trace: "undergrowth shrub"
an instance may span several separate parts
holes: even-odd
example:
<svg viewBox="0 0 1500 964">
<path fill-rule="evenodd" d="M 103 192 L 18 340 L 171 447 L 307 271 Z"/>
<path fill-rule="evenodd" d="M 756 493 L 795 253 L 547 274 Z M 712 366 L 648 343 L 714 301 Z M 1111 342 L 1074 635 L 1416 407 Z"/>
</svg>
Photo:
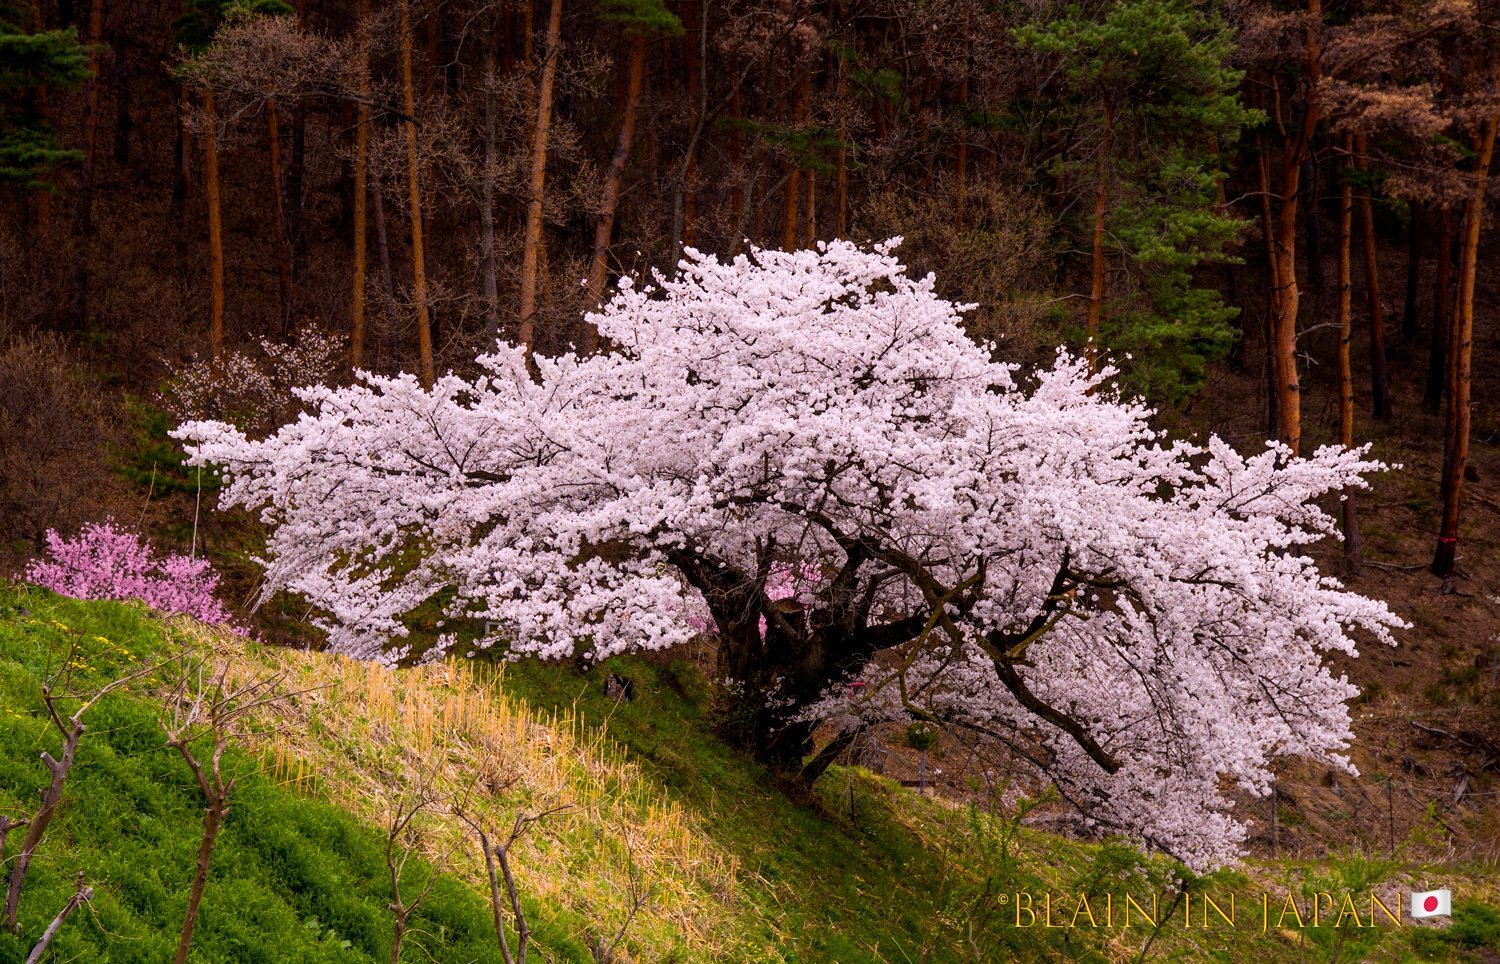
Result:
<svg viewBox="0 0 1500 964">
<path fill-rule="evenodd" d="M 88 600 L 140 600 L 153 608 L 169 613 L 182 613 L 209 624 L 229 624 L 231 616 L 215 595 L 219 577 L 207 560 L 178 554 L 158 557 L 144 537 L 106 522 L 86 524 L 74 539 L 64 539 L 54 530 L 47 531 L 48 558 L 34 561 L 26 569 L 26 579 L 61 595 Z"/>
</svg>

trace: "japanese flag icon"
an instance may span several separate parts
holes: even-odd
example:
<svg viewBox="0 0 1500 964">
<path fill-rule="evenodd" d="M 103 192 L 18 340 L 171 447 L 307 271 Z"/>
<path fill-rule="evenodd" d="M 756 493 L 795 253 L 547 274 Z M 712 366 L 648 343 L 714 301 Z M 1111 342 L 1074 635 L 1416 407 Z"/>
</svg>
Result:
<svg viewBox="0 0 1500 964">
<path fill-rule="evenodd" d="M 1410 916 L 1414 919 L 1442 916 L 1451 916 L 1451 892 L 1446 889 L 1426 892 L 1412 892 L 1411 898 Z"/>
</svg>

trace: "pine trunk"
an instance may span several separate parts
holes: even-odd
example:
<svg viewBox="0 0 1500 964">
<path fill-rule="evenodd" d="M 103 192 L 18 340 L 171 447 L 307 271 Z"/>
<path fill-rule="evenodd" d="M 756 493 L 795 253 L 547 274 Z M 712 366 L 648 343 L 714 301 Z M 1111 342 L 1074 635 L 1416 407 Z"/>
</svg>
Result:
<svg viewBox="0 0 1500 964">
<path fill-rule="evenodd" d="M 202 94 L 205 117 L 205 184 L 210 253 L 211 295 L 211 355 L 216 360 L 223 354 L 225 336 L 224 257 L 217 139 L 218 123 L 215 98 L 211 90 Z"/>
<path fill-rule="evenodd" d="M 274 98 L 267 102 L 267 123 L 273 199 L 273 218 L 280 312 L 279 317 L 279 331 L 284 336 L 289 333 L 291 325 L 291 254 L 287 229 L 282 159 L 281 152 L 280 117 L 279 106 Z"/>
<path fill-rule="evenodd" d="M 625 172 L 634 143 L 638 110 L 643 88 L 646 45 L 646 35 L 638 31 L 631 39 L 631 49 L 621 125 L 615 149 L 605 177 L 594 237 L 591 267 L 588 284 L 588 303 L 591 308 L 599 305 L 603 299 L 608 275 L 610 244 Z M 586 354 L 592 354 L 598 348 L 598 332 L 594 325 L 584 322 L 582 350 Z"/>
<path fill-rule="evenodd" d="M 1421 229 L 1423 209 L 1414 202 L 1410 207 L 1410 221 L 1408 228 L 1407 270 L 1401 329 L 1403 341 L 1409 344 L 1415 341 L 1418 335 L 1418 292 L 1420 284 L 1421 249 L 1422 241 Z"/>
<path fill-rule="evenodd" d="M 1351 361 L 1352 323 L 1352 280 L 1351 247 L 1353 196 L 1351 181 L 1346 177 L 1342 182 L 1338 224 L 1338 307 L 1337 314 L 1339 333 L 1337 372 L 1339 403 L 1340 443 L 1346 450 L 1354 447 L 1354 399 Z M 1349 575 L 1358 574 L 1362 564 L 1360 532 L 1353 487 L 1345 487 L 1342 494 L 1341 516 L 1345 572 Z"/>
<path fill-rule="evenodd" d="M 1367 190 L 1362 190 L 1358 199 L 1362 236 L 1362 245 L 1367 297 L 1372 398 L 1372 413 L 1375 420 L 1386 421 L 1392 416 L 1385 344 L 1385 320 L 1380 288 L 1373 209 L 1373 205 Z M 1356 139 L 1356 165 L 1360 171 L 1366 171 L 1368 167 L 1365 151 L 1365 138 L 1360 134 Z"/>
<path fill-rule="evenodd" d="M 351 365 L 355 370 L 364 368 L 367 267 L 367 218 L 368 192 L 367 176 L 370 114 L 369 34 L 370 0 L 359 0 L 357 64 L 360 101 L 357 112 L 353 166 L 354 193 L 353 220 L 353 272 L 351 298 Z"/>
<path fill-rule="evenodd" d="M 86 238 L 94 234 L 93 208 L 93 191 L 96 174 L 98 118 L 100 107 L 100 52 L 102 48 L 103 16 L 104 0 L 92 0 L 90 7 L 89 28 L 89 75 L 85 85 L 83 135 L 84 158 L 79 196 L 79 210 L 82 233 Z"/>
<path fill-rule="evenodd" d="M 499 312 L 494 211 L 495 180 L 499 162 L 498 151 L 497 115 L 495 59 L 496 32 L 492 24 L 484 41 L 484 166 L 480 181 L 479 216 L 480 227 L 482 290 L 486 314 L 486 338 L 489 345 L 497 344 L 499 336 Z"/>
<path fill-rule="evenodd" d="M 1282 200 L 1276 221 L 1275 234 L 1276 284 L 1272 316 L 1272 324 L 1279 418 L 1278 440 L 1289 447 L 1293 456 L 1300 454 L 1300 380 L 1297 370 L 1296 345 L 1300 298 L 1296 273 L 1297 214 L 1300 179 L 1300 163 L 1289 157 L 1282 165 L 1281 190 Z"/>
<path fill-rule="evenodd" d="M 537 115 L 533 129 L 527 215 L 525 228 L 519 304 L 519 339 L 529 362 L 534 350 L 539 261 L 542 243 L 543 207 L 548 142 L 552 116 L 552 105 L 561 27 L 562 0 L 551 0 L 546 43 L 546 58 L 539 83 Z M 531 32 L 529 28 L 525 33 L 525 63 L 529 66 L 531 59 Z M 525 5 L 528 28 L 531 20 L 530 2 Z"/>
<path fill-rule="evenodd" d="M 1310 153 L 1304 158 L 1300 181 L 1305 187 L 1306 199 L 1300 206 L 1307 240 L 1305 262 L 1309 285 L 1316 304 L 1320 304 L 1325 288 L 1325 279 L 1323 273 L 1323 235 L 1319 204 L 1320 193 L 1318 177 L 1319 172 L 1315 157 Z"/>
<path fill-rule="evenodd" d="M 1265 264 L 1270 297 L 1264 316 L 1263 336 L 1264 362 L 1266 385 L 1266 437 L 1275 439 L 1280 432 L 1279 383 L 1275 345 L 1276 300 L 1280 287 L 1278 279 L 1275 239 L 1275 224 L 1271 206 L 1268 146 L 1261 140 L 1257 145 L 1256 155 L 1262 238 L 1265 250 Z"/>
<path fill-rule="evenodd" d="M 1456 554 L 1463 483 L 1468 454 L 1471 417 L 1471 365 L 1477 257 L 1484 211 L 1487 182 L 1500 115 L 1491 115 L 1486 119 L 1474 146 L 1476 159 L 1463 228 L 1456 313 L 1449 366 L 1450 380 L 1442 499 L 1443 507 L 1441 528 L 1431 572 L 1447 581 L 1452 575 Z"/>
<path fill-rule="evenodd" d="M 1424 408 L 1430 414 L 1437 414 L 1440 410 L 1447 374 L 1448 344 L 1451 336 L 1452 318 L 1449 295 L 1452 252 L 1452 210 L 1445 204 L 1439 210 L 1438 227 L 1439 232 L 1431 334 L 1427 376 L 1424 391 Z"/>
<path fill-rule="evenodd" d="M 729 103 L 730 128 L 729 133 L 729 167 L 731 180 L 730 199 L 730 223 L 737 226 L 743 222 L 746 204 L 745 181 L 748 173 L 745 168 L 744 157 L 743 135 L 740 124 L 742 117 L 740 88 L 737 84 L 731 93 Z M 736 237 L 728 239 L 733 246 L 740 240 Z"/>
<path fill-rule="evenodd" d="M 415 120 L 415 96 L 412 67 L 410 8 L 409 0 L 398 0 L 400 27 L 400 67 L 405 117 L 403 121 L 406 138 L 414 294 L 417 312 L 420 375 L 423 386 L 430 389 L 435 379 L 435 370 L 429 313 L 427 303 L 425 252 L 423 240 L 423 222 L 417 135 Z"/>
<path fill-rule="evenodd" d="M 796 157 L 789 157 L 786 163 L 786 181 L 783 199 L 782 246 L 785 251 L 794 251 L 797 246 L 802 169 L 798 165 Z M 798 81 L 795 102 L 793 124 L 799 130 L 805 125 L 809 106 L 811 79 L 811 66 L 803 69 Z"/>
<path fill-rule="evenodd" d="M 1099 155 L 1096 174 L 1097 179 L 1092 219 L 1091 270 L 1091 287 L 1087 317 L 1087 358 L 1090 372 L 1096 371 L 1105 288 L 1105 257 L 1104 244 L 1107 201 L 1106 162 L 1111 138 L 1113 122 L 1113 112 L 1107 108 L 1105 132 Z"/>
<path fill-rule="evenodd" d="M 816 185 L 815 170 L 807 167 L 804 171 L 805 185 L 805 202 L 803 206 L 803 230 L 804 244 L 808 247 L 814 246 L 818 240 L 816 212 Z"/>
</svg>

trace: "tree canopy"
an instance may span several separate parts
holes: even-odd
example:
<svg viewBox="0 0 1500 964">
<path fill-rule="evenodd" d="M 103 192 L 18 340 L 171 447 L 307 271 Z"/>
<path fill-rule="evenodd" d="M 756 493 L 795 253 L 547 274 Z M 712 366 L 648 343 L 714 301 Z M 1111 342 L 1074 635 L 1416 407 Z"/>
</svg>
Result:
<svg viewBox="0 0 1500 964">
<path fill-rule="evenodd" d="M 258 509 L 268 528 L 265 593 L 291 589 L 316 605 L 336 650 L 390 660 L 420 655 L 386 645 L 419 608 L 440 605 L 450 623 L 446 646 L 503 647 L 511 656 L 603 655 L 684 643 L 705 609 L 718 636 L 720 672 L 744 688 L 755 749 L 786 767 L 804 766 L 816 722 L 899 715 L 977 727 L 1000 736 L 1099 827 L 1124 831 L 1204 868 L 1231 859 L 1243 834 L 1224 791 L 1268 792 L 1273 758 L 1296 753 L 1343 765 L 1352 685 L 1325 665 L 1328 652 L 1355 654 L 1357 635 L 1388 643 L 1400 621 L 1385 607 L 1320 574 L 1303 549 L 1334 527 L 1313 500 L 1382 467 L 1359 451 L 1330 447 L 1299 460 L 1277 445 L 1246 459 L 1222 441 L 1168 443 L 1147 423 L 1150 412 L 1066 354 L 1051 367 L 1023 375 L 964 334 L 960 307 L 935 295 L 933 277 L 909 278 L 887 243 L 871 250 L 838 241 L 791 253 L 758 250 L 727 262 L 690 251 L 676 278 L 627 284 L 592 319 L 615 352 L 537 359 L 534 381 L 521 348 L 499 347 L 476 378 L 440 377 L 429 392 L 411 375 L 301 390 L 314 412 L 260 440 L 222 422 L 191 422 L 180 430 L 195 461 L 226 473 L 221 504 Z"/>
</svg>

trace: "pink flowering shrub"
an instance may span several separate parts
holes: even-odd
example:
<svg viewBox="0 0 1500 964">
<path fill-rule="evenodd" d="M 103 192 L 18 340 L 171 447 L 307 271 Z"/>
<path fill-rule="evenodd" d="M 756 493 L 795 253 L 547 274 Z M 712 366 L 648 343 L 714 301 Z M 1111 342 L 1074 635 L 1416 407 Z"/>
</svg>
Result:
<svg viewBox="0 0 1500 964">
<path fill-rule="evenodd" d="M 187 614 L 207 624 L 228 624 L 231 615 L 214 594 L 219 577 L 207 560 L 180 555 L 157 557 L 149 543 L 139 535 L 107 523 L 89 523 L 71 540 L 62 538 L 54 529 L 47 532 L 48 558 L 31 562 L 26 571 L 26 579 L 53 592 L 74 598 L 114 600 L 139 599 L 158 611 Z"/>
</svg>

